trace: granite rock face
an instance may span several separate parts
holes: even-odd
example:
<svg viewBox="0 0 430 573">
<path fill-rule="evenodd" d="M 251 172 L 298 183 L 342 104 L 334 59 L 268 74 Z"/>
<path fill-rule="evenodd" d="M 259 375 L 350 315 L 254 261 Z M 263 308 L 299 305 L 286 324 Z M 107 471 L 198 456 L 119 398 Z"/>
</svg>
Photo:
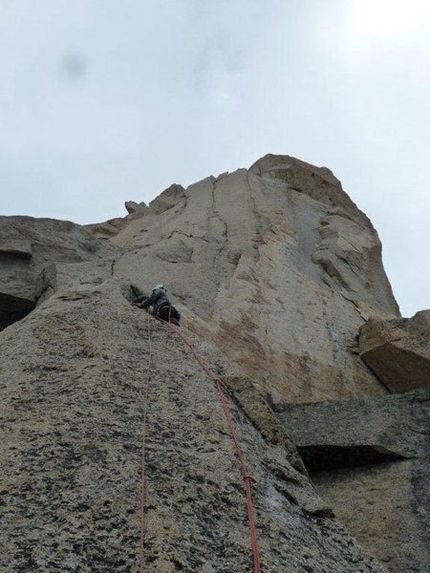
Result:
<svg viewBox="0 0 430 573">
<path fill-rule="evenodd" d="M 140 479 L 143 410 L 150 348 L 152 366 L 146 446 L 145 570 L 160 573 L 179 571 L 252 571 L 252 562 L 243 481 L 235 451 L 212 380 L 208 379 L 178 335 L 131 305 L 126 298 L 130 288 L 111 277 L 99 285 L 63 286 L 26 318 L 0 333 L 1 354 L 0 375 L 2 406 L 0 454 L 3 464 L 0 493 L 2 515 L 0 571 L 127 572 L 139 571 Z M 381 573 L 385 570 L 343 528 L 315 492 L 306 475 L 297 470 L 290 445 L 263 436 L 240 407 L 240 393 L 249 405 L 250 395 L 238 369 L 207 341 L 189 334 L 194 345 L 217 374 L 229 379 L 237 394 L 236 406 L 227 387 L 226 394 L 253 483 L 252 487 L 262 568 L 266 572 Z"/>
<path fill-rule="evenodd" d="M 174 297 L 181 306 L 186 324 L 197 333 L 208 338 L 242 367 L 247 375 L 256 380 L 274 403 L 313 401 L 365 395 L 382 395 L 385 390 L 373 373 L 362 362 L 358 354 L 357 332 L 369 316 L 398 317 L 398 308 L 381 264 L 379 239 L 367 217 L 359 211 L 327 169 L 320 169 L 286 156 L 267 156 L 248 170 L 242 169 L 218 178 L 210 177 L 184 190 L 178 186 L 171 187 L 152 203 L 148 215 L 129 223 L 112 239 L 113 243 L 128 250 L 115 264 L 115 276 L 130 279 L 148 289 L 161 282 L 171 288 Z"/>
<path fill-rule="evenodd" d="M 370 320 L 361 328 L 359 343 L 361 357 L 391 392 L 404 392 L 419 388 L 424 388 L 430 386 L 430 310 L 417 312 L 411 319 Z"/>
<path fill-rule="evenodd" d="M 430 389 L 373 399 L 359 399 L 303 405 L 286 405 L 278 410 L 278 419 L 299 449 L 314 484 L 321 495 L 333 504 L 335 515 L 390 571 L 412 573 L 425 572 L 430 560 L 430 506 L 428 495 L 430 484 Z"/>
<path fill-rule="evenodd" d="M 407 561 L 409 541 L 417 549 L 422 541 L 420 505 L 411 506 L 410 487 L 422 488 L 421 453 L 426 431 L 407 410 L 398 412 L 405 425 L 400 433 L 371 429 L 370 419 L 382 415 L 384 400 L 407 399 L 387 396 L 389 385 L 361 360 L 357 333 L 368 320 L 402 321 L 381 262 L 381 244 L 371 223 L 346 194 L 328 168 L 319 168 L 288 156 L 267 155 L 250 168 L 205 179 L 187 188 L 174 184 L 148 205 L 131 201 L 125 204 L 129 215 L 84 227 L 67 222 L 4 217 L 0 219 L 1 294 L 0 371 L 0 459 L 4 468 L 0 476 L 2 571 L 133 572 L 139 570 L 139 550 L 142 425 L 148 367 L 152 375 L 149 398 L 146 477 L 145 571 L 151 572 L 197 571 L 203 573 L 253 570 L 240 469 L 214 387 L 177 334 L 129 304 L 133 293 L 149 293 L 155 284 L 164 283 L 182 316 L 182 329 L 221 380 L 251 474 L 263 573 L 382 573 L 386 570 L 368 551 L 378 556 L 396 573 L 395 565 Z M 364 475 L 356 507 L 350 502 L 350 512 L 360 512 L 373 483 L 380 487 L 378 468 L 393 468 L 394 497 L 404 509 L 403 534 L 396 556 L 387 541 L 391 526 L 396 544 L 401 535 L 377 496 L 369 493 L 388 534 L 381 540 L 376 525 L 366 537 L 352 518 L 348 521 L 339 508 L 339 492 L 352 500 L 355 485 L 329 489 L 334 472 L 364 467 L 375 474 Z M 307 446 L 284 418 L 288 408 L 323 408 L 327 399 L 354 418 L 351 434 L 339 435 L 317 415 L 312 440 Z M 19 312 L 8 314 L 13 306 L 9 297 L 20 300 Z M 330 472 L 330 480 L 315 480 L 326 471 Z M 303 417 L 298 429 L 304 431 L 308 424 Z M 368 548 L 363 549 L 349 530 Z M 358 405 L 354 415 L 348 404 Z M 318 433 L 327 443 L 317 442 Z"/>
<path fill-rule="evenodd" d="M 60 221 L 49 219 L 36 219 L 29 217 L 0 217 L 0 330 L 27 315 L 35 306 L 41 294 L 39 280 L 44 269 L 54 262 L 74 262 L 100 259 L 115 251 L 113 247 L 100 242 L 80 226 L 68 221 Z"/>
</svg>

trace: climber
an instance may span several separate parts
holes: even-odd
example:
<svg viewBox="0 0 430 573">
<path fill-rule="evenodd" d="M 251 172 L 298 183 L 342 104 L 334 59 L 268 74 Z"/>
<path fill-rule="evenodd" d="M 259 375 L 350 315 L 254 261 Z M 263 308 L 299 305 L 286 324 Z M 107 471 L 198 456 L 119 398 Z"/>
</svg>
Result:
<svg viewBox="0 0 430 573">
<path fill-rule="evenodd" d="M 147 310 L 152 306 L 152 310 L 151 314 L 156 318 L 169 322 L 177 326 L 180 326 L 180 321 L 181 315 L 171 303 L 167 294 L 167 290 L 165 286 L 160 284 L 155 286 L 150 297 L 147 298 L 143 295 L 138 296 L 131 304 L 140 308 Z"/>
</svg>

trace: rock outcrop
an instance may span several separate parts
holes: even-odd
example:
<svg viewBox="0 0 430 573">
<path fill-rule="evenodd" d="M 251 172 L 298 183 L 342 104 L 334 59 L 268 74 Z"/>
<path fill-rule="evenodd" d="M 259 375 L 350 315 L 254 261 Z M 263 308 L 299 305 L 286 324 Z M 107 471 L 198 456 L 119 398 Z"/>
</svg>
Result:
<svg viewBox="0 0 430 573">
<path fill-rule="evenodd" d="M 405 392 L 420 388 L 424 388 L 430 386 L 430 310 L 419 312 L 410 319 L 370 320 L 361 328 L 360 333 L 359 345 L 361 357 L 391 392 Z"/>
<path fill-rule="evenodd" d="M 51 263 L 89 261 L 107 257 L 116 250 L 111 246 L 101 242 L 96 239 L 79 225 L 66 221 L 59 221 L 51 219 L 37 219 L 29 217 L 5 217 L 1 216 L 0 224 L 0 330 L 27 315 L 35 307 L 44 287 L 38 283 L 42 273 Z"/>
<path fill-rule="evenodd" d="M 181 327 L 221 380 L 251 474 L 262 565 L 264 573 L 384 573 L 373 552 L 392 571 L 408 560 L 408 542 L 421 556 L 403 571 L 411 572 L 422 563 L 421 491 L 427 471 L 423 454 L 426 431 L 424 418 L 416 417 L 425 394 L 387 395 L 408 388 L 386 380 L 377 367 L 366 365 L 365 324 L 389 324 L 406 331 L 401 347 L 411 352 L 408 327 L 402 321 L 381 261 L 381 245 L 372 224 L 343 191 L 340 183 L 327 168 L 318 168 L 291 157 L 268 155 L 249 168 L 206 179 L 187 188 L 174 184 L 148 205 L 127 201 L 128 216 L 84 227 L 66 222 L 20 217 L 0 218 L 0 321 L 0 391 L 2 403 L 0 457 L 4 467 L 0 483 L 2 511 L 2 571 L 137 572 L 139 551 L 142 426 L 146 379 L 152 363 L 148 418 L 145 524 L 145 570 L 160 573 L 253 570 L 242 480 L 234 448 L 213 386 L 178 336 L 128 303 L 135 292 L 149 292 L 155 283 L 165 283 L 183 317 Z M 364 535 L 362 523 L 349 514 L 366 511 L 368 495 L 384 530 L 381 535 L 376 524 Z M 384 470 L 392 471 L 393 495 L 385 504 L 368 490 L 383 492 Z M 395 505 L 403 509 L 402 534 L 388 513 Z M 349 501 L 344 512 L 338 500 L 342 491 Z M 400 433 L 392 430 L 397 415 L 402 422 Z M 325 422 L 331 411 L 335 428 Z M 353 505 L 353 488 L 361 493 Z M 333 475 L 348 471 L 348 480 Z"/>
<path fill-rule="evenodd" d="M 358 399 L 302 405 L 285 405 L 277 411 L 279 420 L 298 448 L 319 493 L 333 504 L 335 516 L 392 571 L 406 573 L 426 572 L 430 557 L 429 517 L 430 505 L 427 493 L 430 487 L 430 389 L 374 399 Z"/>
<path fill-rule="evenodd" d="M 111 241 L 128 250 L 115 264 L 115 276 L 129 279 L 148 288 L 161 281 L 171 287 L 174 296 L 183 306 L 186 324 L 198 334 L 207 337 L 233 360 L 239 362 L 247 375 L 256 380 L 274 403 L 312 401 L 366 395 L 382 395 L 386 390 L 359 358 L 356 333 L 370 315 L 398 317 L 398 309 L 382 266 L 378 236 L 365 215 L 359 211 L 327 169 L 319 169 L 286 156 L 266 156 L 248 171 L 244 169 L 218 178 L 210 177 L 184 190 L 174 185 L 152 203 L 149 214 L 126 225 Z"/>
<path fill-rule="evenodd" d="M 120 293 L 128 294 L 120 281 L 111 278 L 98 285 L 62 287 L 31 315 L 0 333 L 2 353 L 0 372 L 3 411 L 0 456 L 4 463 L 0 489 L 3 512 L 1 536 L 4 550 L 0 553 L 1 571 L 124 572 L 139 571 L 140 477 L 144 388 L 149 364 L 147 318 Z M 161 324 L 154 323 L 151 334 L 152 374 L 147 439 L 145 570 L 160 573 L 179 571 L 252 571 L 252 564 L 242 479 L 233 444 L 212 381 L 205 376 L 180 338 Z M 364 573 L 383 573 L 383 568 L 367 554 L 335 519 L 316 494 L 307 478 L 291 465 L 287 448 L 264 438 L 247 417 L 228 400 L 253 482 L 253 491 L 262 566 L 268 572 L 318 571 L 328 573 L 356 573 L 358 564 Z M 236 384 L 240 371 L 206 341 L 190 335 L 195 346 L 217 372 Z"/>
</svg>

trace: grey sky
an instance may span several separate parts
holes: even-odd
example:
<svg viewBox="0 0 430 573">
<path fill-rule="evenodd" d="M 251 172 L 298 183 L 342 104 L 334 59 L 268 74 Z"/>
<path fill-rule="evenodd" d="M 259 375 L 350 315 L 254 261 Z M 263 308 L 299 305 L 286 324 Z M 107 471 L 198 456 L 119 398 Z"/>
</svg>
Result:
<svg viewBox="0 0 430 573">
<path fill-rule="evenodd" d="M 404 316 L 429 307 L 430 245 L 429 142 L 430 120 L 430 3 L 426 0 L 211 0 L 179 0 L 150 2 L 143 0 L 38 0 L 0 0 L 0 213 L 55 217 L 86 224 L 125 215 L 124 200 L 150 201 L 172 182 L 188 185 L 204 177 L 249 166 L 266 153 L 288 154 L 332 169 L 354 201 L 370 217 L 381 237 L 385 267 Z"/>
</svg>

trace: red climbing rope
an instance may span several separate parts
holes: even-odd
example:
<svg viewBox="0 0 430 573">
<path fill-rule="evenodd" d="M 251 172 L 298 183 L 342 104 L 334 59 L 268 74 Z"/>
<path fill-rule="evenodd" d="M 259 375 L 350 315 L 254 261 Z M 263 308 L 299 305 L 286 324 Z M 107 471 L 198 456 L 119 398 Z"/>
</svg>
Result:
<svg viewBox="0 0 430 573">
<path fill-rule="evenodd" d="M 252 499 L 251 484 L 252 478 L 248 473 L 245 460 L 239 440 L 234 425 L 227 401 L 222 388 L 222 382 L 209 368 L 201 355 L 196 350 L 194 346 L 183 333 L 169 322 L 160 320 L 165 324 L 174 332 L 178 334 L 184 342 L 192 351 L 195 358 L 205 372 L 214 382 L 230 432 L 235 445 L 237 455 L 240 462 L 241 470 L 244 481 L 247 504 L 247 508 L 252 550 L 254 566 L 253 573 L 261 573 L 257 536 Z"/>
<path fill-rule="evenodd" d="M 145 521 L 145 516 L 144 512 L 145 504 L 145 467 L 146 445 L 147 420 L 149 397 L 149 393 L 151 377 L 152 356 L 151 341 L 151 320 L 148 320 L 148 356 L 147 375 L 144 396 L 144 408 L 143 421 L 142 440 L 141 463 L 141 489 L 140 512 L 140 573 L 144 573 L 144 543 Z"/>
</svg>

